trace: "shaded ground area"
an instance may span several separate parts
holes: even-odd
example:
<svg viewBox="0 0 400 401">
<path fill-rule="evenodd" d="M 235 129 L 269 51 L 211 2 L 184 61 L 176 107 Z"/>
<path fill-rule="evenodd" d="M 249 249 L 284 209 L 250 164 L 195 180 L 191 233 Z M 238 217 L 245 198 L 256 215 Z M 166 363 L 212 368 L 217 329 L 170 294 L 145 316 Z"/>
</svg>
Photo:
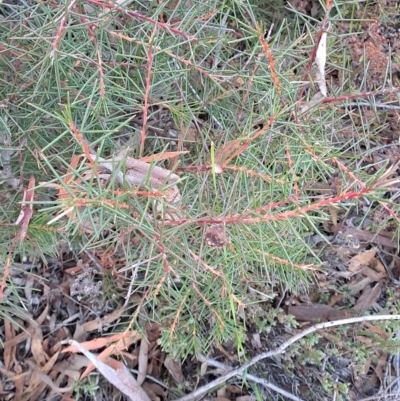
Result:
<svg viewBox="0 0 400 401">
<path fill-rule="evenodd" d="M 393 216 L 388 205 L 400 203 L 398 166 L 400 162 L 399 122 L 400 110 L 397 94 L 389 88 L 398 85 L 400 74 L 400 12 L 397 1 L 379 1 L 360 9 L 351 19 L 363 21 L 356 27 L 344 20 L 340 26 L 349 55 L 347 68 L 352 71 L 352 82 L 342 83 L 343 72 L 336 68 L 327 68 L 334 89 L 336 82 L 350 93 L 376 92 L 362 102 L 336 104 L 343 111 L 341 119 L 349 122 L 349 130 L 332 131 L 332 143 L 343 151 L 341 162 L 348 171 L 365 166 L 371 176 L 385 167 L 391 166 L 380 179 L 380 185 L 392 189 L 373 202 L 364 197 L 352 208 L 329 207 L 329 217 L 308 238 L 314 253 L 324 262 L 315 273 L 314 284 L 301 294 L 294 294 L 278 284 L 271 299 L 261 303 L 252 303 L 238 314 L 246 323 L 247 331 L 242 350 L 229 340 L 211 344 L 210 358 L 229 365 L 242 364 L 245 358 L 278 346 L 306 327 L 315 323 L 374 313 L 398 314 L 400 302 L 400 263 L 398 233 L 398 216 Z M 88 360 L 77 352 L 63 350 L 60 341 L 71 339 L 85 343 L 88 349 L 105 358 L 110 355 L 118 356 L 135 375 L 141 372 L 148 375 L 142 386 L 151 400 L 174 400 L 220 375 L 221 371 L 191 355 L 181 362 L 166 354 L 160 345 L 161 322 L 143 324 L 142 333 L 132 329 L 131 322 L 153 311 L 138 312 L 146 294 L 133 291 L 133 280 L 124 269 L 126 263 L 124 249 L 101 247 L 81 252 L 82 244 L 58 243 L 55 252 L 59 257 L 28 255 L 12 262 L 9 277 L 15 288 L 6 290 L 5 296 L 22 299 L 24 307 L 16 316 L 16 310 L 5 310 L 0 329 L 1 346 L 0 353 L 0 400 L 86 400 L 127 399 L 103 378 L 94 374 Z M 327 400 L 400 399 L 399 325 L 393 322 L 365 323 L 359 326 L 345 326 L 332 330 L 323 330 L 294 344 L 281 356 L 263 361 L 249 372 L 304 400 Z M 237 377 L 208 399 L 243 401 L 253 399 L 255 393 L 262 400 L 290 399 L 264 387 L 258 387 L 249 380 L 245 384 Z M 341 167 L 337 166 L 332 177 L 307 182 L 305 190 L 314 199 L 338 196 L 342 187 Z M 205 243 L 217 252 L 229 251 L 230 237 L 220 224 L 209 226 L 204 235 Z M 147 129 L 164 137 L 173 135 L 174 125 L 160 110 Z M 294 7 L 310 16 L 322 11 L 308 1 L 292 1 Z M 138 247 L 140 233 L 131 236 L 121 247 Z M 138 265 L 128 271 L 133 276 L 145 274 Z M 254 292 L 267 293 L 260 282 Z M 139 115 L 133 123 L 140 127 L 143 122 Z M 185 284 L 172 282 L 171 287 Z M 199 313 L 193 309 L 193 320 Z M 367 184 L 359 182 L 360 190 Z M 359 130 L 352 129 L 354 121 Z M 13 324 L 6 316 L 13 316 Z"/>
</svg>

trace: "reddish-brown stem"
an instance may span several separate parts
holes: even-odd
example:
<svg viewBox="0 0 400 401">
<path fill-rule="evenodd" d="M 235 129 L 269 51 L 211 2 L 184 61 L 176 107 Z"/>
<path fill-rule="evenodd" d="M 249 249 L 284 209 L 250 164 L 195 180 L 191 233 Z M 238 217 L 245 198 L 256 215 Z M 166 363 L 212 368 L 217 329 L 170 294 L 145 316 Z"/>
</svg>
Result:
<svg viewBox="0 0 400 401">
<path fill-rule="evenodd" d="M 226 170 L 239 171 L 244 173 L 247 175 L 260 178 L 270 183 L 275 182 L 273 183 L 284 185 L 284 181 L 278 179 L 274 179 L 269 176 L 265 174 L 259 173 L 255 171 L 239 166 L 223 165 L 221 169 Z"/>
<path fill-rule="evenodd" d="M 146 84 L 144 97 L 143 116 L 143 122 L 141 132 L 141 139 L 140 146 L 139 157 L 143 157 L 144 145 L 146 137 L 146 126 L 148 117 L 149 101 L 150 92 L 151 84 L 151 77 L 153 61 L 153 53 L 151 44 L 153 40 L 156 30 L 154 30 L 150 41 L 150 45 L 148 48 L 147 55 L 148 57 L 147 72 L 145 84 Z"/>
<path fill-rule="evenodd" d="M 172 340 L 173 333 L 178 322 L 179 318 L 180 315 L 184 305 L 185 305 L 187 297 L 188 297 L 190 293 L 188 290 L 182 299 L 182 300 L 180 303 L 175 315 L 174 320 L 171 326 L 170 333 L 169 338 L 170 336 L 170 340 Z"/>
<path fill-rule="evenodd" d="M 109 33 L 114 36 L 121 39 L 141 45 L 146 46 L 150 52 L 152 46 L 152 52 L 158 52 L 167 54 L 171 57 L 179 61 L 183 64 L 191 67 L 203 75 L 211 79 L 215 79 L 217 77 L 211 74 L 210 74 L 203 68 L 196 65 L 192 62 L 182 57 L 176 55 L 172 52 L 166 49 L 162 49 L 161 47 L 157 46 L 153 46 L 149 44 L 144 43 L 138 40 L 122 34 L 118 32 L 114 32 L 110 31 Z M 142 66 L 137 66 L 140 67 Z"/>
<path fill-rule="evenodd" d="M 163 263 L 166 274 L 170 274 L 169 273 L 171 269 L 168 263 L 166 250 L 162 242 L 161 243 L 161 238 L 159 234 L 156 234 L 155 238 L 156 244 L 160 250 L 160 251 L 162 255 Z"/>
<path fill-rule="evenodd" d="M 341 170 L 358 184 L 360 187 L 364 189 L 366 187 L 364 183 L 360 180 L 351 172 L 347 169 L 347 167 L 336 158 L 332 158 L 333 162 L 336 163 Z M 397 215 L 388 207 L 386 203 L 381 201 L 382 200 L 378 200 L 379 204 L 387 211 L 390 216 L 399 222 L 400 222 L 400 221 Z"/>
<path fill-rule="evenodd" d="M 383 95 L 387 94 L 398 93 L 400 92 L 400 88 L 396 87 L 391 87 L 393 88 L 386 88 L 379 91 L 369 91 L 351 94 L 349 95 L 344 95 L 336 97 L 327 98 L 322 101 L 323 104 L 327 104 L 340 102 L 359 98 L 363 98 L 372 96 Z"/>
<path fill-rule="evenodd" d="M 69 121 L 69 126 L 72 132 L 77 140 L 81 145 L 88 160 L 92 169 L 94 166 L 94 162 L 92 157 L 90 153 L 89 147 L 82 135 L 72 121 Z"/>
<path fill-rule="evenodd" d="M 86 0 L 86 2 L 105 8 L 115 10 L 120 12 L 125 13 L 134 18 L 144 21 L 148 22 L 164 30 L 170 31 L 172 33 L 182 37 L 191 41 L 196 41 L 196 38 L 185 33 L 177 29 L 172 27 L 165 23 L 157 21 L 149 17 L 147 17 L 137 12 L 125 9 L 114 4 L 109 3 L 105 3 L 101 1 L 95 0 Z"/>
<path fill-rule="evenodd" d="M 280 258 L 276 256 L 264 251 L 258 250 L 258 252 L 264 255 L 268 258 L 269 258 L 275 262 L 280 264 L 289 266 L 294 267 L 301 270 L 308 271 L 306 270 L 311 270 L 315 271 L 319 269 L 312 265 L 299 264 L 293 263 L 288 260 Z"/>
<path fill-rule="evenodd" d="M 193 287 L 201 299 L 203 299 L 204 303 L 211 309 L 213 313 L 217 318 L 220 323 L 221 327 L 221 330 L 225 325 L 225 324 L 223 320 L 220 316 L 212 306 L 210 301 L 203 295 L 201 291 L 197 288 L 196 284 L 192 281 L 191 283 Z"/>
<path fill-rule="evenodd" d="M 70 4 L 68 5 L 67 9 L 60 22 L 59 28 L 55 37 L 55 39 L 52 46 L 52 50 L 50 54 L 50 56 L 52 59 L 57 51 L 59 43 L 64 32 L 64 27 L 69 14 L 76 0 L 71 0 Z"/>
<path fill-rule="evenodd" d="M 212 218 L 205 218 L 192 221 L 192 223 L 197 225 L 212 224 L 256 224 L 271 221 L 280 221 L 303 216 L 304 215 L 309 212 L 319 210 L 328 205 L 336 204 L 348 200 L 357 199 L 361 197 L 372 193 L 375 189 L 367 187 L 357 192 L 350 192 L 341 194 L 335 197 L 330 197 L 300 208 L 276 214 L 270 214 L 260 217 L 248 217 L 248 212 L 243 215 L 238 215 L 214 219 Z M 189 219 L 183 219 L 179 220 L 172 220 L 164 221 L 163 224 L 171 226 L 178 226 L 191 222 Z M 267 205 L 262 208 L 264 209 L 270 207 L 272 205 Z"/>
<path fill-rule="evenodd" d="M 281 95 L 281 89 L 279 80 L 278 76 L 276 72 L 274 60 L 271 49 L 270 48 L 267 42 L 264 37 L 264 33 L 263 32 L 259 34 L 259 39 L 261 43 L 268 60 L 270 68 L 272 80 L 273 80 L 275 88 L 279 95 L 280 97 Z"/>
<path fill-rule="evenodd" d="M 100 97 L 103 101 L 105 96 L 105 91 L 104 72 L 102 66 L 102 60 L 101 51 L 96 37 L 94 31 L 93 27 L 97 26 L 96 25 L 95 23 L 91 23 L 91 25 L 89 20 L 82 16 L 80 18 L 83 24 L 84 23 L 85 24 L 89 34 L 89 36 L 93 42 L 96 49 L 96 51 L 98 62 L 98 67 L 100 86 Z"/>
</svg>

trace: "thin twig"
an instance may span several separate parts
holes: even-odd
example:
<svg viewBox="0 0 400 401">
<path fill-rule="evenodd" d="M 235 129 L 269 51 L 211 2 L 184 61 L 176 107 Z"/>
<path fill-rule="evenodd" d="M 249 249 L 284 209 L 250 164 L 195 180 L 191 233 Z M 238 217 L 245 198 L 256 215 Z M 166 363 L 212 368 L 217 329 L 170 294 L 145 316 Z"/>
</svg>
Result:
<svg viewBox="0 0 400 401">
<path fill-rule="evenodd" d="M 264 352 L 254 357 L 249 361 L 237 368 L 231 370 L 224 375 L 212 381 L 206 385 L 201 387 L 189 394 L 174 401 L 193 401 L 198 399 L 214 388 L 225 382 L 235 376 L 240 375 L 253 365 L 262 360 L 277 355 L 281 354 L 290 346 L 294 343 L 307 335 L 319 330 L 342 325 L 351 324 L 367 321 L 399 320 L 400 320 L 400 315 L 382 315 L 378 316 L 367 316 L 344 319 L 317 324 L 297 334 L 273 350 Z"/>
<path fill-rule="evenodd" d="M 356 93 L 334 97 L 324 99 L 321 103 L 326 104 L 341 102 L 343 101 L 356 99 L 360 98 L 364 98 L 372 96 L 384 95 L 391 94 L 399 93 L 400 92 L 400 88 L 396 87 L 392 87 L 376 91 L 368 91 L 364 92 Z"/>
<path fill-rule="evenodd" d="M 144 104 L 143 107 L 143 123 L 140 135 L 140 144 L 139 157 L 143 156 L 144 146 L 145 141 L 146 137 L 146 126 L 148 118 L 149 103 L 149 99 L 151 87 L 151 77 L 153 65 L 153 53 L 152 44 L 156 33 L 156 29 L 154 27 L 151 37 L 149 41 L 149 46 L 147 50 L 148 63 L 147 66 L 147 72 L 145 82 Z"/>
<path fill-rule="evenodd" d="M 52 63 L 53 63 L 55 55 L 57 51 L 60 40 L 64 33 L 64 27 L 68 17 L 73 7 L 76 0 L 72 0 L 68 6 L 60 22 L 59 28 L 56 34 L 55 39 L 53 43 L 51 52 L 50 53 L 50 58 Z"/>
<path fill-rule="evenodd" d="M 303 401 L 302 399 L 290 393 L 271 383 L 264 379 L 262 379 L 250 374 L 246 374 L 246 379 L 262 385 L 265 387 L 270 389 L 284 396 L 289 399 L 296 401 Z M 234 369 L 228 365 L 219 362 L 207 357 L 200 355 L 200 360 L 206 363 L 211 366 L 228 371 Z"/>
<path fill-rule="evenodd" d="M 376 103 L 356 102 L 352 102 L 350 103 L 346 103 L 335 105 L 338 107 L 344 107 L 342 108 L 349 107 L 362 107 L 381 108 L 391 110 L 400 110 L 400 105 L 385 104 L 381 103 Z"/>
<path fill-rule="evenodd" d="M 170 31 L 173 34 L 175 34 L 191 41 L 196 41 L 197 39 L 193 36 L 187 34 L 183 32 L 178 29 L 173 27 L 168 24 L 154 20 L 154 19 L 141 14 L 135 11 L 127 10 L 114 4 L 106 3 L 101 1 L 95 0 L 87 0 L 87 2 L 97 6 L 109 9 L 118 11 L 126 14 L 134 18 L 144 21 L 148 22 L 164 30 Z"/>
<path fill-rule="evenodd" d="M 248 217 L 248 212 L 232 216 L 217 218 L 208 217 L 196 220 L 192 220 L 193 224 L 201 225 L 208 224 L 230 224 L 234 225 L 241 224 L 257 224 L 262 222 L 284 220 L 292 218 L 298 218 L 304 216 L 306 213 L 317 210 L 321 210 L 325 206 L 337 204 L 347 200 L 355 200 L 366 195 L 373 193 L 374 189 L 369 187 L 357 192 L 353 192 L 343 193 L 335 197 L 326 198 L 319 201 L 294 210 L 290 210 L 275 214 L 270 214 L 259 217 Z M 170 220 L 162 222 L 164 225 L 175 226 L 183 225 L 188 223 L 191 219 L 182 219 L 178 220 Z M 266 210 L 271 205 L 265 205 Z"/>
</svg>

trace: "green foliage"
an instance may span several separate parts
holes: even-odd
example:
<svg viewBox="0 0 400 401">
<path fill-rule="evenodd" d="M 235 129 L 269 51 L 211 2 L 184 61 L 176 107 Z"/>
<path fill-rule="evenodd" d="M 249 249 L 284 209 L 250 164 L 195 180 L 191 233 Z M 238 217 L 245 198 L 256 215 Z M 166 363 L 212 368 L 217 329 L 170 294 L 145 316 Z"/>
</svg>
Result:
<svg viewBox="0 0 400 401">
<path fill-rule="evenodd" d="M 124 13 L 78 1 L 70 10 L 67 2 L 36 2 L 4 8 L 8 20 L 0 25 L 0 42 L 7 44 L 0 62 L 0 106 L 2 167 L 10 169 L 11 175 L 1 179 L 0 196 L 8 202 L 1 202 L 0 215 L 0 257 L 5 260 L 22 227 L 14 225 L 21 208 L 22 195 L 19 186 L 26 188 L 29 177 L 34 174 L 36 184 L 32 218 L 24 242 L 16 244 L 13 254 L 56 255 L 60 240 L 109 253 L 124 260 L 125 286 L 143 297 L 144 318 L 162 324 L 161 345 L 176 358 L 207 350 L 216 342 L 232 341 L 242 351 L 247 328 L 254 324 L 262 332 L 268 332 L 277 321 L 293 326 L 294 322 L 270 305 L 278 289 L 295 293 L 306 292 L 314 277 L 311 269 L 320 266 L 309 239 L 328 216 L 327 204 L 342 202 L 342 208 L 351 207 L 354 197 L 344 197 L 357 188 L 349 171 L 338 168 L 335 159 L 341 152 L 366 143 L 371 127 L 360 128 L 348 118 L 339 115 L 336 107 L 320 104 L 302 115 L 299 106 L 299 94 L 305 83 L 305 69 L 316 32 L 314 22 L 296 14 L 276 26 L 270 38 L 263 41 L 268 28 L 261 25 L 261 10 L 244 1 L 213 0 L 191 4 L 177 1 L 147 2 L 132 1 Z M 99 157 L 111 159 L 122 150 L 132 157 L 178 150 L 189 152 L 178 156 L 180 203 L 171 205 L 166 196 L 167 187 L 161 188 L 162 196 L 152 196 L 149 176 L 144 181 L 140 193 L 128 184 L 125 174 L 128 169 L 126 159 L 114 167 L 108 178 L 102 178 Z M 146 142 L 142 143 L 142 128 L 137 122 L 144 114 L 153 124 L 166 112 L 175 131 L 173 138 L 148 131 Z M 207 229 L 216 220 L 222 222 L 231 241 L 222 250 L 208 246 L 204 239 Z M 340 199 L 317 203 L 322 197 L 309 190 L 315 182 L 326 183 L 338 177 Z M 218 150 L 238 139 L 243 149 L 227 166 L 218 166 Z M 349 168 L 362 182 L 374 183 L 369 171 L 350 160 Z M 332 35 L 328 48 L 333 54 L 342 49 L 341 37 Z M 303 360 L 317 364 L 323 356 L 309 348 Z M 351 128 L 353 137 L 344 143 L 336 139 L 336 133 Z M 131 325 L 142 330 L 144 322 L 133 315 Z M 347 75 L 345 65 L 333 66 L 334 55 L 328 54 L 331 65 Z M 304 101 L 309 101 L 314 93 L 310 84 Z M 112 280 L 106 281 L 107 292 L 113 293 Z M 345 89 L 331 86 L 332 93 L 340 93 Z M 212 169 L 200 169 L 209 166 L 214 143 Z M 134 268 L 139 262 L 137 277 L 132 280 Z M 88 151 L 97 156 L 92 166 Z M 303 31 L 307 31 L 306 39 L 299 40 Z M 13 187 L 11 179 L 21 181 Z"/>
<path fill-rule="evenodd" d="M 84 397 L 88 395 L 94 398 L 96 398 L 96 392 L 99 388 L 98 378 L 93 376 L 88 376 L 88 377 L 82 380 L 75 380 L 72 386 L 74 394 L 76 399 L 79 399 L 80 397 Z"/>
</svg>

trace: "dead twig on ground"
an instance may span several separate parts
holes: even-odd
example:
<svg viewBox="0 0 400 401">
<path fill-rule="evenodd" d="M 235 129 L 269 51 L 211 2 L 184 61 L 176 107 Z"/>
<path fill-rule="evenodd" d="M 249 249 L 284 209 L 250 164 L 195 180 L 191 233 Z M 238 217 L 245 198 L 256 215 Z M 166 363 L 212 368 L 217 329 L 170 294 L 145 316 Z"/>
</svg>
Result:
<svg viewBox="0 0 400 401">
<path fill-rule="evenodd" d="M 246 379 L 254 382 L 272 390 L 284 396 L 288 399 L 296 401 L 304 401 L 300 398 L 273 384 L 264 379 L 258 377 L 250 374 L 246 374 Z M 228 371 L 232 369 L 232 367 L 228 365 L 221 363 L 210 358 L 208 358 L 201 354 L 200 359 L 201 361 L 206 363 L 211 366 Z"/>
<path fill-rule="evenodd" d="M 193 401 L 205 395 L 206 393 L 235 376 L 241 376 L 243 372 L 258 362 L 264 359 L 281 354 L 290 346 L 294 343 L 307 335 L 319 330 L 342 325 L 351 324 L 368 321 L 396 320 L 400 320 L 400 314 L 396 315 L 364 316 L 316 324 L 297 334 L 282 344 L 278 348 L 264 352 L 254 357 L 243 365 L 229 371 L 222 376 L 201 387 L 189 394 L 174 401 Z"/>
</svg>

